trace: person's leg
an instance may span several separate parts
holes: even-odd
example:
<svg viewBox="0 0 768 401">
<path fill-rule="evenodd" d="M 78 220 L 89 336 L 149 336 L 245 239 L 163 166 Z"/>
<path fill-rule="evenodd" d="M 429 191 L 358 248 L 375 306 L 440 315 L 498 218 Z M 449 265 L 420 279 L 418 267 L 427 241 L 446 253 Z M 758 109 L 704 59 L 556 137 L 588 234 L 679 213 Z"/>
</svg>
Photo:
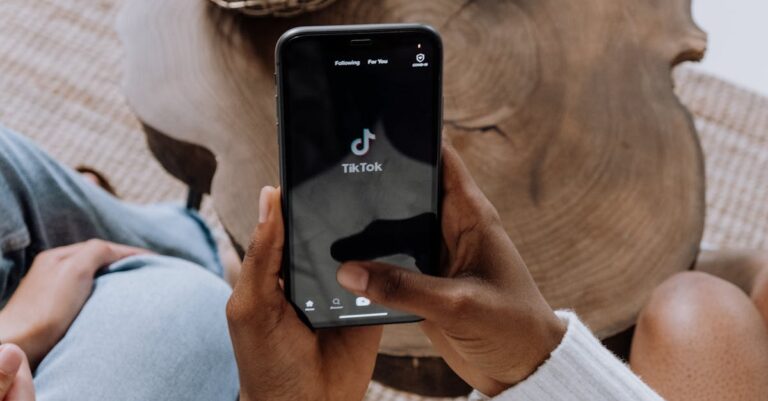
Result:
<svg viewBox="0 0 768 401">
<path fill-rule="evenodd" d="M 768 325 L 768 252 L 751 250 L 722 250 L 718 251 L 703 251 L 696 262 L 696 270 L 712 274 L 717 276 L 736 285 L 748 294 Z"/>
<path fill-rule="evenodd" d="M 237 370 L 226 323 L 225 306 L 230 293 L 229 287 L 215 275 L 183 260 L 159 256 L 139 256 L 120 261 L 110 267 L 110 272 L 97 278 L 94 292 L 64 337 L 39 365 L 34 379 L 39 401 L 103 401 L 183 400 L 188 401 L 235 400 L 239 391 Z"/>
<path fill-rule="evenodd" d="M 754 254 L 752 261 L 757 265 L 760 266 L 759 272 L 756 276 L 750 292 L 750 295 L 753 301 L 760 312 L 767 326 L 768 326 L 768 254 L 764 253 Z"/>
<path fill-rule="evenodd" d="M 207 227 L 197 215 L 181 207 L 165 205 L 136 206 L 122 202 L 85 180 L 72 170 L 61 165 L 21 136 L 0 126 L 0 299 L 7 299 L 37 254 L 47 249 L 95 238 L 149 249 L 160 254 L 174 256 L 189 260 L 221 274 L 221 267 L 213 240 Z"/>
<path fill-rule="evenodd" d="M 663 397 L 669 401 L 686 400 L 706 401 L 751 400 L 765 399 L 768 390 L 768 332 L 759 312 L 746 293 L 734 285 L 714 276 L 699 272 L 687 272 L 675 275 L 655 290 L 639 317 L 631 350 L 630 363 L 632 369 Z"/>
</svg>

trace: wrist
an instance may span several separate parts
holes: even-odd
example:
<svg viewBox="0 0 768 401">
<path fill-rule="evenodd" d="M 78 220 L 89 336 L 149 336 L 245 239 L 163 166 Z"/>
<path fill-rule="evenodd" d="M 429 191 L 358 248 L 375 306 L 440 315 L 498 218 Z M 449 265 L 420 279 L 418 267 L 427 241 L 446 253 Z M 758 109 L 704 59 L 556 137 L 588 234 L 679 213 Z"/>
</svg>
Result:
<svg viewBox="0 0 768 401">
<path fill-rule="evenodd" d="M 550 309 L 547 318 L 542 322 L 543 328 L 544 326 L 543 333 L 542 351 L 545 355 L 544 359 L 542 359 L 537 367 L 545 362 L 556 348 L 561 344 L 566 333 L 567 332 L 568 324 L 555 314 L 555 312 Z"/>
<path fill-rule="evenodd" d="M 567 323 L 562 321 L 548 305 L 544 312 L 536 313 L 529 316 L 528 323 L 524 325 L 527 340 L 525 347 L 527 351 L 508 372 L 505 376 L 496 380 L 502 385 L 489 392 L 483 392 L 488 396 L 493 397 L 523 381 L 529 377 L 548 360 L 550 356 L 561 343 L 567 331 Z"/>
<path fill-rule="evenodd" d="M 0 343 L 4 344 L 8 343 L 16 345 L 24 351 L 33 367 L 41 359 L 40 354 L 40 349 L 48 332 L 44 327 L 30 328 L 23 324 L 15 321 L 9 316 L 0 312 Z"/>
<path fill-rule="evenodd" d="M 547 312 L 537 317 L 531 331 L 531 358 L 526 371 L 515 383 L 525 380 L 547 361 L 552 353 L 561 343 L 567 331 L 567 324 L 558 317 L 551 308 L 547 307 Z"/>
<path fill-rule="evenodd" d="M 19 341 L 23 342 L 25 336 L 21 335 L 18 331 L 18 325 L 14 324 L 8 317 L 5 313 L 0 312 L 0 342 L 4 344 L 9 343 L 18 344 Z"/>
</svg>

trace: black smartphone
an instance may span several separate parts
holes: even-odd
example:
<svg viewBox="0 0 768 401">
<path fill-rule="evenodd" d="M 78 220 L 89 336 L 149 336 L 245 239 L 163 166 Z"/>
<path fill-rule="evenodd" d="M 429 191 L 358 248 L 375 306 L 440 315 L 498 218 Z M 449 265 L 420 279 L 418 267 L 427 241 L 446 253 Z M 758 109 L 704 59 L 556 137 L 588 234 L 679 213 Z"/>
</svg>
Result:
<svg viewBox="0 0 768 401">
<path fill-rule="evenodd" d="M 337 283 L 336 272 L 341 263 L 351 260 L 376 260 L 436 275 L 439 261 L 440 227 L 439 193 L 442 110 L 442 44 L 439 34 L 429 26 L 412 24 L 389 24 L 312 27 L 295 28 L 285 33 L 276 44 L 277 101 L 284 217 L 286 222 L 286 239 L 283 273 L 287 295 L 306 322 L 314 328 L 420 321 L 418 316 L 382 307 L 346 291 Z"/>
</svg>

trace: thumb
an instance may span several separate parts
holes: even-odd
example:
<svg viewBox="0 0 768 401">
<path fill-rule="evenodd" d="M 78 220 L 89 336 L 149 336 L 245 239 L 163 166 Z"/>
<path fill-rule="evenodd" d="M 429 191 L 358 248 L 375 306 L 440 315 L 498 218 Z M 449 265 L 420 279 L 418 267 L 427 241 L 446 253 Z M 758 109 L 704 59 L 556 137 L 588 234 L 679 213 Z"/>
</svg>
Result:
<svg viewBox="0 0 768 401">
<path fill-rule="evenodd" d="M 36 397 L 35 392 L 32 373 L 26 355 L 23 354 L 23 361 L 20 367 L 13 385 L 5 399 L 5 401 L 35 401 Z M 19 348 L 19 352 L 22 352 Z"/>
<path fill-rule="evenodd" d="M 5 399 L 13 386 L 16 376 L 23 361 L 24 357 L 23 351 L 15 345 L 11 344 L 5 344 L 0 347 L 0 399 Z"/>
<path fill-rule="evenodd" d="M 383 306 L 418 315 L 428 320 L 439 322 L 451 316 L 455 316 L 455 308 L 461 306 L 471 300 L 472 286 L 457 279 L 450 279 L 431 276 L 394 266 L 376 262 L 349 262 L 342 265 L 337 273 L 337 280 L 342 287 L 358 295 L 364 296 Z"/>
<path fill-rule="evenodd" d="M 266 185 L 261 191 L 259 203 L 259 224 L 254 233 L 244 259 L 241 275 L 238 283 L 252 295 L 257 296 L 272 296 L 275 289 L 279 287 L 278 279 L 281 267 L 284 237 L 283 219 L 281 209 L 281 190 Z"/>
</svg>

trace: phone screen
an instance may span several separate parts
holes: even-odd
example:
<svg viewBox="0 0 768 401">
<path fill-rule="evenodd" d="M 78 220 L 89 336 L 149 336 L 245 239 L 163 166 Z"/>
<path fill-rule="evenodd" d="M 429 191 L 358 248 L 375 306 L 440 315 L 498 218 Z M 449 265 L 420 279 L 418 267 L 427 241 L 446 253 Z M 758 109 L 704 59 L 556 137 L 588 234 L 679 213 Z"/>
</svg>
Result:
<svg viewBox="0 0 768 401">
<path fill-rule="evenodd" d="M 336 271 L 342 262 L 350 260 L 375 260 L 435 275 L 439 256 L 439 220 L 438 197 L 441 115 L 441 75 L 442 53 L 439 39 L 430 30 L 298 35 L 280 46 L 279 62 L 282 168 L 287 229 L 286 284 L 289 296 L 313 327 L 321 327 L 413 321 L 418 317 L 382 307 L 346 291 L 336 281 Z"/>
</svg>

